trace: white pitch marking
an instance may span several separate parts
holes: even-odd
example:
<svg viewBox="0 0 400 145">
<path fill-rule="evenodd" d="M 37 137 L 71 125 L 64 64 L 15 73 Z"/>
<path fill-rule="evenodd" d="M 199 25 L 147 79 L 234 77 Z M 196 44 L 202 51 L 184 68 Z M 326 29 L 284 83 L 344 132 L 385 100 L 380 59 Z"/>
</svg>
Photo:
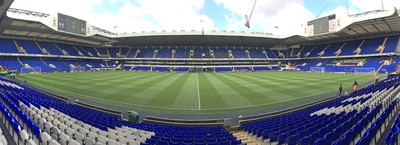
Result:
<svg viewBox="0 0 400 145">
<path fill-rule="evenodd" d="M 200 95 L 199 87 L 199 83 L 198 72 L 197 74 L 197 89 L 198 103 L 198 109 L 201 110 L 201 106 Z"/>
</svg>

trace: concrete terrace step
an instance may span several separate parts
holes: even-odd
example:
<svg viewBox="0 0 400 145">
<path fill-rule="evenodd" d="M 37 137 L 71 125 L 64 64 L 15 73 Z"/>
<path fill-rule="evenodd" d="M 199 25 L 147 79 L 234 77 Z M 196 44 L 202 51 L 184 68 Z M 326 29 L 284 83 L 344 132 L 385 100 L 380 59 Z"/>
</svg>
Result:
<svg viewBox="0 0 400 145">
<path fill-rule="evenodd" d="M 242 131 L 231 131 L 231 132 L 236 138 L 241 140 L 243 144 L 244 143 L 248 145 L 263 145 L 263 143 L 256 138 L 249 136 L 246 132 Z"/>
</svg>

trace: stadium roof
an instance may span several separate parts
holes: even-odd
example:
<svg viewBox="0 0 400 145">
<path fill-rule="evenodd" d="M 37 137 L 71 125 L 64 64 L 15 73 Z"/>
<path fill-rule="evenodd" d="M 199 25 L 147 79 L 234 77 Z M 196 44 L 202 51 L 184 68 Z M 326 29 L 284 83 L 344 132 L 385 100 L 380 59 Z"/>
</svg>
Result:
<svg viewBox="0 0 400 145">
<path fill-rule="evenodd" d="M 91 35 L 80 35 L 56 30 L 49 25 L 57 26 L 56 22 L 51 22 L 51 15 L 43 13 L 9 8 L 7 5 L 3 5 L 0 9 L 2 16 L 0 24 L 0 32 L 3 37 L 16 37 L 30 39 L 36 39 L 52 41 L 61 41 L 91 45 L 95 45 L 114 44 L 114 46 L 241 46 L 264 47 L 280 47 L 284 48 L 293 45 L 309 45 L 319 43 L 323 43 L 378 36 L 400 34 L 400 18 L 397 10 L 383 12 L 381 11 L 374 11 L 348 16 L 357 20 L 344 27 L 336 32 L 310 36 L 305 36 L 298 34 L 286 37 L 280 37 L 269 34 L 261 33 L 229 32 L 209 32 L 187 31 L 161 32 L 150 32 L 126 34 L 118 34 L 93 26 L 89 25 L 91 31 Z M 23 15 L 29 18 L 16 18 L 8 16 L 9 14 Z M 370 15 L 384 13 L 378 16 L 372 16 Z"/>
</svg>

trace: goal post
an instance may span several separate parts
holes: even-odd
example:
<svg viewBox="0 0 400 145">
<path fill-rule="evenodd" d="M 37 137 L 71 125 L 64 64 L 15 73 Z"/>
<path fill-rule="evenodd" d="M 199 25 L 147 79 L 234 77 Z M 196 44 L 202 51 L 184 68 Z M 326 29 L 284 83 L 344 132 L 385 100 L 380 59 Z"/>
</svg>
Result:
<svg viewBox="0 0 400 145">
<path fill-rule="evenodd" d="M 41 67 L 31 67 L 27 68 L 23 67 L 19 70 L 21 70 L 20 72 L 21 76 L 23 74 L 41 74 Z"/>
<path fill-rule="evenodd" d="M 325 67 L 310 67 L 310 72 L 321 72 L 321 73 L 325 72 Z"/>
<path fill-rule="evenodd" d="M 376 71 L 374 67 L 355 67 L 354 70 L 354 74 L 376 74 Z"/>
<path fill-rule="evenodd" d="M 82 66 L 70 66 L 70 72 L 85 72 L 86 71 L 86 67 Z"/>
</svg>

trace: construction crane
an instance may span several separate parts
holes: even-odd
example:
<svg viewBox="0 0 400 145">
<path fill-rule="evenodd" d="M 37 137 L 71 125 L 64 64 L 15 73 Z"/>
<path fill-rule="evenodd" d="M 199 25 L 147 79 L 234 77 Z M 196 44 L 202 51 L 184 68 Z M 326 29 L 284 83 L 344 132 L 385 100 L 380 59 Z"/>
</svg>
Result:
<svg viewBox="0 0 400 145">
<path fill-rule="evenodd" d="M 257 0 L 254 0 L 254 2 L 251 8 L 250 13 L 249 15 L 245 15 L 246 20 L 245 25 L 245 27 L 250 28 L 250 20 L 255 7 Z"/>
</svg>

